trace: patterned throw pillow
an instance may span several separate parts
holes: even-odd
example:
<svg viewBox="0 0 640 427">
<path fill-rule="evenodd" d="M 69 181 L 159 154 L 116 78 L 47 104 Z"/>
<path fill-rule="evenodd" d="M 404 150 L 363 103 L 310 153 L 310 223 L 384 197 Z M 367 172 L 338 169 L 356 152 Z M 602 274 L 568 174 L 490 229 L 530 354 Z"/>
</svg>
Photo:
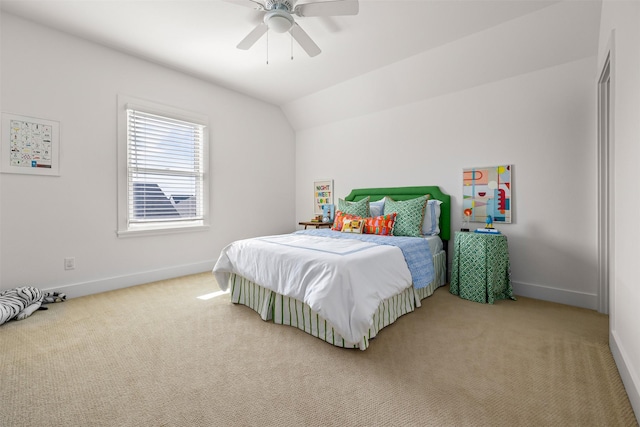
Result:
<svg viewBox="0 0 640 427">
<path fill-rule="evenodd" d="M 342 199 L 338 199 L 338 210 L 343 212 L 343 213 L 360 216 L 361 217 L 370 217 L 369 208 L 369 196 L 359 201 L 353 202 L 349 202 Z"/>
<path fill-rule="evenodd" d="M 425 207 L 429 196 L 425 195 L 418 198 L 402 201 L 396 201 L 388 197 L 385 203 L 385 213 L 397 213 L 396 221 L 394 226 L 393 235 L 398 236 L 422 237 L 422 226 L 424 217 Z"/>
<path fill-rule="evenodd" d="M 343 227 L 343 223 L 345 219 L 360 219 L 360 217 L 356 215 L 346 214 L 339 210 L 335 213 L 335 218 L 332 226 L 331 229 L 337 231 L 341 231 Z"/>
<path fill-rule="evenodd" d="M 363 230 L 364 221 L 361 217 L 357 219 L 345 219 L 343 222 L 342 233 L 352 233 L 361 234 Z"/>
<path fill-rule="evenodd" d="M 371 234 L 383 235 L 392 236 L 395 222 L 396 218 L 396 213 L 389 214 L 375 217 L 365 218 L 364 223 L 364 233 Z"/>
</svg>

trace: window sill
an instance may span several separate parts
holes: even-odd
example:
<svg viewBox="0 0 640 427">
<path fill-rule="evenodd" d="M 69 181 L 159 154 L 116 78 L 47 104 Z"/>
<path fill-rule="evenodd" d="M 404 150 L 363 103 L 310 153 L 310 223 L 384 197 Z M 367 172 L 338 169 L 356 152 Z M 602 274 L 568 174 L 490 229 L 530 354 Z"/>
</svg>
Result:
<svg viewBox="0 0 640 427">
<path fill-rule="evenodd" d="M 123 238 L 146 236 L 174 234 L 179 233 L 196 232 L 207 231 L 211 227 L 208 225 L 190 225 L 188 226 L 181 226 L 157 228 L 145 227 L 141 227 L 137 229 L 119 230 L 116 233 L 118 237 Z"/>
</svg>

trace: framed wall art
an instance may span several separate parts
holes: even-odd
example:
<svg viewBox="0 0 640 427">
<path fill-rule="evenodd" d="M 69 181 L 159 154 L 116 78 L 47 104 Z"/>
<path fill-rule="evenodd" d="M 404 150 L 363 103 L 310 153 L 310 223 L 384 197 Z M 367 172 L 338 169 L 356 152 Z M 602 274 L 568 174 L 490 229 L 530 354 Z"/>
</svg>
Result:
<svg viewBox="0 0 640 427">
<path fill-rule="evenodd" d="M 37 118 L 6 113 L 2 113 L 2 148 L 0 165 L 2 173 L 10 173 L 59 176 L 60 149 L 59 136 L 59 122 Z"/>
<path fill-rule="evenodd" d="M 489 167 L 467 168 L 463 169 L 463 184 L 462 217 L 464 221 L 475 222 L 485 222 L 488 216 L 492 217 L 493 223 L 512 223 L 512 199 L 512 165 L 499 165 Z"/>
<path fill-rule="evenodd" d="M 319 180 L 314 182 L 314 214 L 323 214 L 323 205 L 333 204 L 333 180 Z"/>
</svg>

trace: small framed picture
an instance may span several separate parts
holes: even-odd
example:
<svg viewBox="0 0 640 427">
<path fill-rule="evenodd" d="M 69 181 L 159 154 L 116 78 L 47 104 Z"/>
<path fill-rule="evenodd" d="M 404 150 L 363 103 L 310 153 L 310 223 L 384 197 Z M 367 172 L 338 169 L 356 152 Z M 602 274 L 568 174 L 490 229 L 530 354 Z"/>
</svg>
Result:
<svg viewBox="0 0 640 427">
<path fill-rule="evenodd" d="M 314 182 L 314 214 L 323 214 L 323 205 L 329 204 L 333 205 L 333 180 L 319 180 Z"/>
<path fill-rule="evenodd" d="M 59 122 L 55 121 L 6 113 L 2 113 L 2 150 L 0 156 L 1 173 L 31 174 L 55 176 L 59 175 L 60 148 L 59 137 Z"/>
</svg>

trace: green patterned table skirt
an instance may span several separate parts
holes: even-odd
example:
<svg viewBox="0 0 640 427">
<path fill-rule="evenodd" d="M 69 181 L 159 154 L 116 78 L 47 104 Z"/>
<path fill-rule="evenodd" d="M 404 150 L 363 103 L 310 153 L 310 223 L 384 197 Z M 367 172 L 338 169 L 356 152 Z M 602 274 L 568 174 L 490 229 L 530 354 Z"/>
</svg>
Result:
<svg viewBox="0 0 640 427">
<path fill-rule="evenodd" d="M 450 292 L 465 299 L 477 302 L 493 304 L 496 300 L 507 299 L 515 300 L 510 279 L 510 266 L 507 239 L 505 235 L 492 235 L 469 232 L 455 232 L 454 254 L 451 272 Z"/>
</svg>

